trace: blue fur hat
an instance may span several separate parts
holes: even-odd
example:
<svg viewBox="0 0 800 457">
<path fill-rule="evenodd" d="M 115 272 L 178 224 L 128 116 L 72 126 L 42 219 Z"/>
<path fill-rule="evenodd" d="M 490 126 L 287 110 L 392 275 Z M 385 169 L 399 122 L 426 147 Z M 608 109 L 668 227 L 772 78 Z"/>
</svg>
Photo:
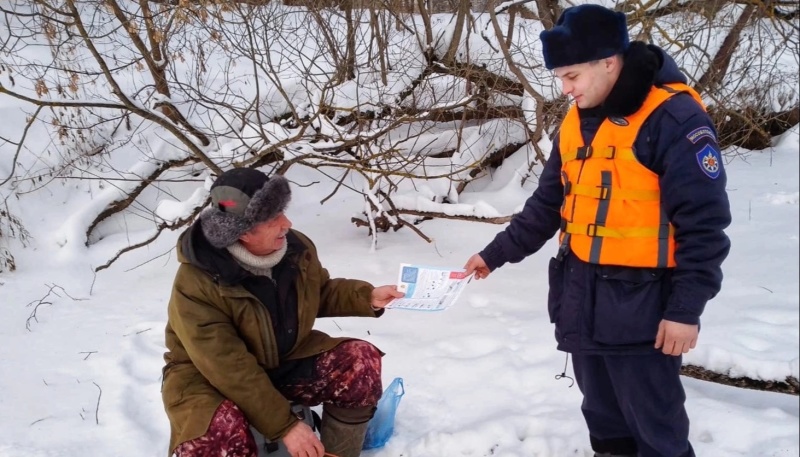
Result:
<svg viewBox="0 0 800 457">
<path fill-rule="evenodd" d="M 552 29 L 540 32 L 540 37 L 543 47 L 543 54 L 546 68 L 550 70 L 556 68 L 598 60 L 622 53 L 628 48 L 629 42 L 626 20 L 624 13 L 614 11 L 599 5 L 589 4 L 585 4 L 565 9 Z"/>
</svg>

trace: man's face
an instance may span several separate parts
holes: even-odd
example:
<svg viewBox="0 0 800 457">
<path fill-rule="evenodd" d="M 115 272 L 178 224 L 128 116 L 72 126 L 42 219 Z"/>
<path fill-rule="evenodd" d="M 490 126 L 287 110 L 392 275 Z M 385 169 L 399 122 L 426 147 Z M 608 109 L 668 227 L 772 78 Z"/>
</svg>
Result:
<svg viewBox="0 0 800 457">
<path fill-rule="evenodd" d="M 593 108 L 603 103 L 616 82 L 621 66 L 621 60 L 618 56 L 614 56 L 596 61 L 555 68 L 555 75 L 562 83 L 562 92 L 574 99 L 578 107 L 582 109 Z"/>
<path fill-rule="evenodd" d="M 282 248 L 286 241 L 286 235 L 292 226 L 291 222 L 283 212 L 270 220 L 257 224 L 252 229 L 241 236 L 239 240 L 248 251 L 255 255 L 264 256 L 272 253 Z"/>
</svg>

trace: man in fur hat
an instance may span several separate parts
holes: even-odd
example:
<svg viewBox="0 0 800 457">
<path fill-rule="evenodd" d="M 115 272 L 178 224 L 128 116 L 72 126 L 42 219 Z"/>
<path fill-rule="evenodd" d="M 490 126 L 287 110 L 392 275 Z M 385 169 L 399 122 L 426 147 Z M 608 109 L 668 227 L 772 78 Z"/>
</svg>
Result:
<svg viewBox="0 0 800 457">
<path fill-rule="evenodd" d="M 554 27 L 541 33 L 545 66 L 561 81 L 563 92 L 575 102 L 564 118 L 536 190 L 519 214 L 481 252 L 470 257 L 465 268 L 479 280 L 507 262 L 517 262 L 537 251 L 559 231 L 560 247 L 549 267 L 548 309 L 560 350 L 571 353 L 576 380 L 584 397 L 582 408 L 595 456 L 686 457 L 695 455 L 688 440 L 689 422 L 684 405 L 685 395 L 679 376 L 683 355 L 696 346 L 700 317 L 706 304 L 719 291 L 722 278 L 721 265 L 731 246 L 724 231 L 731 219 L 717 134 L 698 94 L 691 88 L 673 60 L 656 46 L 629 41 L 624 14 L 596 5 L 587 4 L 565 9 Z"/>
<path fill-rule="evenodd" d="M 181 235 L 178 245 L 179 266 L 169 303 L 162 396 L 171 426 L 170 455 L 174 452 L 178 457 L 220 456 L 237 457 L 257 457 L 258 451 L 250 426 L 270 440 L 281 440 L 292 457 L 321 457 L 327 453 L 341 457 L 359 456 L 368 423 L 381 395 L 381 352 L 368 342 L 349 338 L 333 338 L 313 328 L 316 317 L 356 316 L 379 317 L 390 300 L 404 295 L 391 285 L 376 287 L 358 279 L 332 279 L 320 263 L 314 244 L 303 234 L 294 230 L 284 212 L 291 195 L 288 181 L 280 175 L 269 177 L 254 169 L 232 169 L 220 175 L 211 188 L 211 206 Z M 308 406 L 323 404 L 321 439 L 291 408 L 291 401 Z"/>
</svg>

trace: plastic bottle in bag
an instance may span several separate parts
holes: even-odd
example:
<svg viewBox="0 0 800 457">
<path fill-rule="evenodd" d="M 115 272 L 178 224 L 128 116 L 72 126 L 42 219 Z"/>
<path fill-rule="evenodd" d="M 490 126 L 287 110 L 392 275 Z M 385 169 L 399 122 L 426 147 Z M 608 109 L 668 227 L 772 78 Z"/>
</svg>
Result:
<svg viewBox="0 0 800 457">
<path fill-rule="evenodd" d="M 395 419 L 397 408 L 404 393 L 403 378 L 396 377 L 393 381 L 384 391 L 380 400 L 379 400 L 375 414 L 368 424 L 366 435 L 363 447 L 364 450 L 373 449 L 383 447 L 390 438 L 393 432 Z"/>
</svg>

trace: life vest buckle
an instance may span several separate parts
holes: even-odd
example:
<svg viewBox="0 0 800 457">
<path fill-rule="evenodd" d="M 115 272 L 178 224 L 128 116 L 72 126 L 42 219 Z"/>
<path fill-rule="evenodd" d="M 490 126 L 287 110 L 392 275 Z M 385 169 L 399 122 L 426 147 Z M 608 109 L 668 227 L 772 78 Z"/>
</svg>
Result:
<svg viewBox="0 0 800 457">
<path fill-rule="evenodd" d="M 593 153 L 593 147 L 591 146 L 582 146 L 577 149 L 576 159 L 580 160 L 584 160 L 591 157 Z"/>
<path fill-rule="evenodd" d="M 591 237 L 595 237 L 597 236 L 598 226 L 597 224 L 589 223 L 586 228 L 586 235 Z"/>
</svg>

